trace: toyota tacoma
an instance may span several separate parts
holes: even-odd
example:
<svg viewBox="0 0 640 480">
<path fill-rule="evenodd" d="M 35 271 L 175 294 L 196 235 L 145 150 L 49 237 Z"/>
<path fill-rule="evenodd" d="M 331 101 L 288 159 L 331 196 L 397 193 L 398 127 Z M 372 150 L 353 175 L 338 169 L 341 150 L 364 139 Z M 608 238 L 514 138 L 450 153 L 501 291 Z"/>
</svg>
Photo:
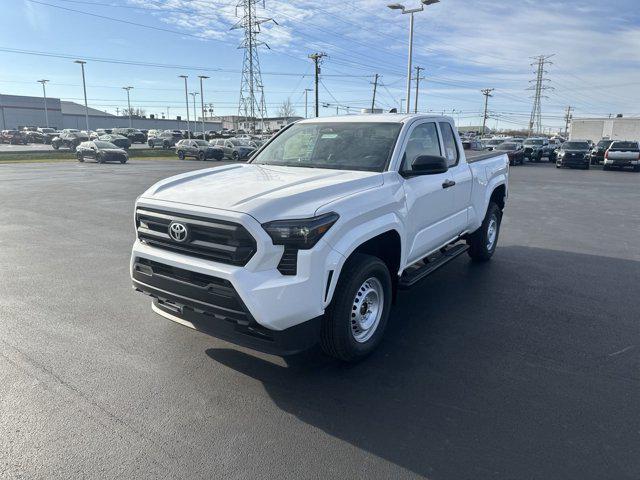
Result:
<svg viewBox="0 0 640 480">
<path fill-rule="evenodd" d="M 134 288 L 152 297 L 152 309 L 168 319 L 251 348 L 280 355 L 296 353 L 319 343 L 326 353 L 345 361 L 358 361 L 380 344 L 397 290 L 417 285 L 423 278 L 465 252 L 475 261 L 489 261 L 496 248 L 508 188 L 509 158 L 502 152 L 472 152 L 468 159 L 451 118 L 425 115 L 379 114 L 308 119 L 287 126 L 259 149 L 248 162 L 184 173 L 158 182 L 137 198 L 135 209 L 136 237 L 129 266 Z"/>
</svg>

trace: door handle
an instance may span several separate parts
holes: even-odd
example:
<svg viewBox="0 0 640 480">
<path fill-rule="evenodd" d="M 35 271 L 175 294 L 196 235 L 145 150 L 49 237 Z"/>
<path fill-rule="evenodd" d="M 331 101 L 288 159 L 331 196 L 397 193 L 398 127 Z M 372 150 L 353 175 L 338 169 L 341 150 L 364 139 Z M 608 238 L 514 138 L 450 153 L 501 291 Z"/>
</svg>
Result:
<svg viewBox="0 0 640 480">
<path fill-rule="evenodd" d="M 456 183 L 455 181 L 451 180 L 447 180 L 442 183 L 442 188 L 447 189 L 445 188 L 449 188 L 455 185 Z"/>
</svg>

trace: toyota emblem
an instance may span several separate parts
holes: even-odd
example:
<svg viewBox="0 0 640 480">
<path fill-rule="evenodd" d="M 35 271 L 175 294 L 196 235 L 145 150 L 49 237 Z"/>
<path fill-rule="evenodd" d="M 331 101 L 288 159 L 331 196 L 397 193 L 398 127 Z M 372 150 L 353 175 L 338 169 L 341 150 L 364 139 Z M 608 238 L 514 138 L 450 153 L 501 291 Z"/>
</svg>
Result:
<svg viewBox="0 0 640 480">
<path fill-rule="evenodd" d="M 187 240 L 188 236 L 188 229 L 186 225 L 182 223 L 176 222 L 172 222 L 169 227 L 169 235 L 171 239 L 177 242 L 183 242 Z"/>
</svg>

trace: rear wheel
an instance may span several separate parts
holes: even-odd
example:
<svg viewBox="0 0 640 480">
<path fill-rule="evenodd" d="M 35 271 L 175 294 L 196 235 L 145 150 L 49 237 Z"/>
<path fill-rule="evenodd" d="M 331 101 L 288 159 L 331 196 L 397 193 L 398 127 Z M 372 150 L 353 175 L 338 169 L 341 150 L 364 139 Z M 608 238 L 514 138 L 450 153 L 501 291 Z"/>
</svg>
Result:
<svg viewBox="0 0 640 480">
<path fill-rule="evenodd" d="M 486 261 L 490 259 L 495 251 L 498 242 L 499 232 L 502 216 L 502 212 L 496 203 L 491 202 L 488 207 L 486 215 L 480 228 L 467 237 L 467 243 L 469 246 L 468 255 L 475 261 Z"/>
<path fill-rule="evenodd" d="M 233 152 L 232 153 L 232 158 L 234 161 L 238 161 L 240 158 L 239 152 L 235 151 Z"/>
<path fill-rule="evenodd" d="M 97 154 L 96 157 L 97 163 L 98 163 L 102 164 L 106 162 L 105 161 L 104 156 L 101 154 Z"/>
<path fill-rule="evenodd" d="M 185 155 L 183 151 L 178 151 L 178 157 L 180 160 L 184 160 L 185 159 Z"/>
<path fill-rule="evenodd" d="M 610 167 L 608 165 L 604 165 L 603 168 L 604 171 L 606 171 L 610 170 Z"/>
<path fill-rule="evenodd" d="M 391 276 L 386 264 L 376 257 L 359 253 L 355 253 L 348 259 L 339 278 L 333 299 L 322 320 L 321 335 L 321 347 L 326 354 L 344 361 L 352 362 L 361 360 L 373 351 L 381 341 L 387 321 L 391 304 L 392 290 Z"/>
<path fill-rule="evenodd" d="M 82 154 L 83 153 L 78 152 L 76 155 L 78 161 L 80 162 L 84 162 L 84 158 Z"/>
<path fill-rule="evenodd" d="M 198 154 L 198 158 L 200 161 L 204 161 L 205 159 L 205 152 L 201 151 Z"/>
<path fill-rule="evenodd" d="M 640 172 L 640 165 L 636 165 L 633 167 L 633 171 L 636 172 Z"/>
</svg>

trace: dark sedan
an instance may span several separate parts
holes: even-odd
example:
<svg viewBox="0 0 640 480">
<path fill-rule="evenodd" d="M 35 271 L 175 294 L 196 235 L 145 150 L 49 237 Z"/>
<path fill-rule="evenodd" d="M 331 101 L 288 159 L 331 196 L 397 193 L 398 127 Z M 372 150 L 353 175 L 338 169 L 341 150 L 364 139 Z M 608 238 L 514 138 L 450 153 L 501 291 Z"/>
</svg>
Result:
<svg viewBox="0 0 640 480">
<path fill-rule="evenodd" d="M 92 159 L 99 163 L 103 163 L 111 161 L 119 162 L 123 164 L 127 162 L 128 158 L 127 152 L 113 144 L 108 142 L 98 140 L 82 142 L 76 149 L 76 156 L 79 162 L 83 162 L 87 159 Z"/>
<path fill-rule="evenodd" d="M 508 157 L 510 165 L 514 165 L 518 164 L 523 165 L 525 156 L 524 151 L 522 145 L 518 143 L 509 142 L 505 142 L 495 147 L 494 151 L 501 153 L 506 153 Z"/>
<path fill-rule="evenodd" d="M 590 143 L 586 140 L 574 140 L 565 142 L 557 152 L 556 159 L 556 168 L 569 167 L 580 167 L 584 169 L 589 169 L 590 165 Z"/>
<path fill-rule="evenodd" d="M 127 150 L 131 147 L 131 143 L 130 139 L 124 136 L 116 134 L 106 134 L 98 136 L 98 140 L 105 142 L 111 143 L 115 145 L 119 148 Z"/>
<path fill-rule="evenodd" d="M 86 134 L 79 132 L 63 131 L 60 135 L 52 139 L 51 144 L 54 149 L 57 150 L 60 148 L 67 148 L 73 151 L 75 151 L 79 144 L 90 139 Z"/>
</svg>

